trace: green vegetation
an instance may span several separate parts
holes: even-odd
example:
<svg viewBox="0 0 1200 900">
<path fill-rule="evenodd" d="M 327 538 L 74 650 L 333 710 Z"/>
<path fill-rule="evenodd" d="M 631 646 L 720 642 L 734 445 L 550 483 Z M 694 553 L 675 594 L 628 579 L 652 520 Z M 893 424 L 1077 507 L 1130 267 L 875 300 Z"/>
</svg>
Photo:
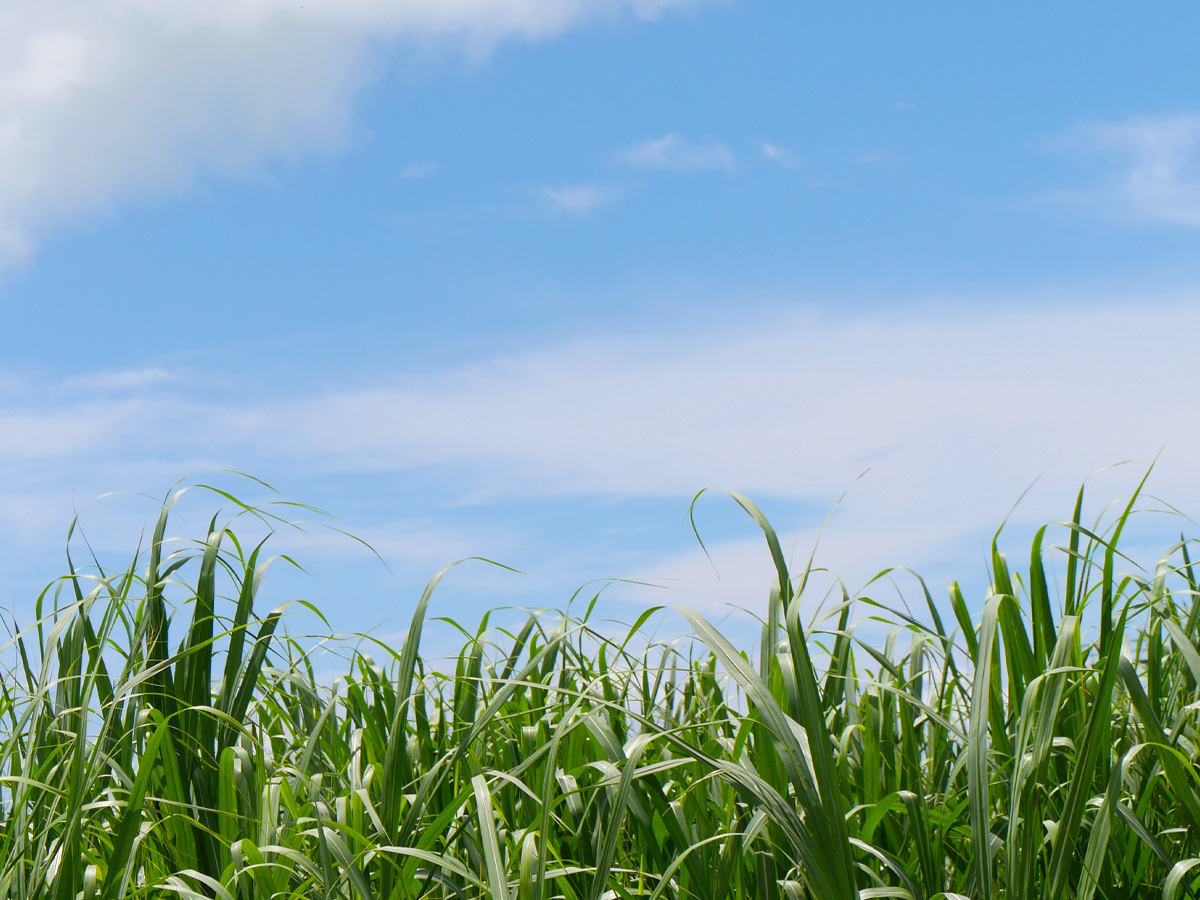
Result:
<svg viewBox="0 0 1200 900">
<path fill-rule="evenodd" d="M 1053 528 L 1067 546 L 1051 550 L 1045 528 L 1034 539 L 1028 568 L 1017 573 L 993 547 L 991 589 L 977 621 L 953 584 L 945 617 L 918 579 L 919 617 L 870 599 L 886 580 L 834 599 L 814 623 L 809 573 L 789 574 L 774 532 L 753 504 L 734 495 L 761 528 L 779 575 L 758 649 L 746 654 L 694 611 L 670 613 L 694 641 L 654 640 L 643 616 L 619 639 L 581 619 L 535 614 L 514 635 L 481 625 L 449 673 L 424 663 L 418 646 L 437 577 L 417 603 L 408 637 L 398 652 L 370 642 L 342 647 L 346 676 L 318 678 L 310 652 L 255 600 L 265 550 L 244 546 L 215 520 L 201 541 L 165 542 L 169 502 L 146 549 L 121 572 L 71 569 L 39 599 L 39 620 L 10 644 L 14 666 L 2 682 L 0 895 L 6 898 L 192 897 L 566 900 L 848 900 L 855 897 L 1061 898 L 1191 896 L 1200 867 L 1200 602 L 1185 542 L 1173 547 L 1147 577 L 1115 574 L 1132 566 L 1116 549 L 1131 507 L 1101 527 L 1074 522 Z M 863 615 L 896 625 L 881 647 L 856 637 L 852 622 Z M 1042 561 L 1060 553 L 1064 577 L 1058 589 Z"/>
</svg>

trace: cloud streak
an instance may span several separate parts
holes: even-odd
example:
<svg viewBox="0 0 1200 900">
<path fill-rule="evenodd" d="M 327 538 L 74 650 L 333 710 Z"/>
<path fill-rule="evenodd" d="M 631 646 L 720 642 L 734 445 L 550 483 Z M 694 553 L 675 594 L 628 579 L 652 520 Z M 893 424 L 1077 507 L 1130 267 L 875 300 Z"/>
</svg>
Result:
<svg viewBox="0 0 1200 900">
<path fill-rule="evenodd" d="M 737 170 L 737 160 L 733 151 L 723 144 L 712 141 L 693 142 L 674 134 L 668 134 L 660 138 L 648 140 L 630 146 L 618 154 L 619 161 L 632 166 L 683 173 L 693 173 L 711 171 L 723 171 L 729 173 Z"/>
<path fill-rule="evenodd" d="M 93 373 L 66 379 L 62 384 L 63 389 L 74 391 L 130 392 L 172 382 L 179 378 L 179 373 L 159 367 L 127 370 L 121 371 Z"/>
</svg>

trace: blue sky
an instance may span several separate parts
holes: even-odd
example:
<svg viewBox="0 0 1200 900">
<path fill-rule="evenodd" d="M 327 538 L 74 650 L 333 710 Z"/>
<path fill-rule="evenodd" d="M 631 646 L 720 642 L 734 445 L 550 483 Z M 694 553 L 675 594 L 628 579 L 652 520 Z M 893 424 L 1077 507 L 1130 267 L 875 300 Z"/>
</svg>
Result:
<svg viewBox="0 0 1200 900">
<path fill-rule="evenodd" d="M 279 577 L 277 593 L 317 601 L 341 630 L 403 620 L 427 575 L 457 557 L 482 553 L 528 572 L 522 578 L 478 567 L 454 573 L 445 606 L 469 621 L 493 604 L 558 605 L 588 578 L 659 579 L 672 590 L 617 589 L 612 613 L 632 619 L 644 602 L 759 607 L 770 575 L 764 550 L 730 503 L 704 498 L 698 515 L 721 575 L 717 580 L 683 521 L 694 492 L 715 484 L 754 496 L 803 557 L 827 509 L 850 488 L 824 538 L 822 559 L 856 583 L 884 565 L 911 565 L 939 581 L 981 579 L 980 544 L 1037 474 L 1050 468 L 1013 519 L 1014 556 L 1029 526 L 1066 515 L 1073 492 L 1089 471 L 1130 458 L 1137 462 L 1095 478 L 1096 508 L 1127 491 L 1164 446 L 1151 489 L 1188 512 L 1200 509 L 1200 478 L 1194 471 L 1200 157 L 1195 7 L 828 5 L 670 0 L 470 0 L 433 4 L 365 0 L 170 2 L 19 0 L 0 10 L 0 551 L 6 605 L 26 610 L 32 590 L 57 573 L 71 509 L 109 491 L 161 494 L 178 478 L 212 465 L 244 470 L 339 516 L 337 524 L 377 546 L 387 570 L 337 535 L 281 546 L 311 564 L 311 578 Z M 127 495 L 90 504 L 82 520 L 100 552 L 118 559 L 153 507 Z M 1146 520 L 1146 548 L 1179 525 Z M 211 505 L 199 500 L 179 528 L 200 528 Z"/>
</svg>

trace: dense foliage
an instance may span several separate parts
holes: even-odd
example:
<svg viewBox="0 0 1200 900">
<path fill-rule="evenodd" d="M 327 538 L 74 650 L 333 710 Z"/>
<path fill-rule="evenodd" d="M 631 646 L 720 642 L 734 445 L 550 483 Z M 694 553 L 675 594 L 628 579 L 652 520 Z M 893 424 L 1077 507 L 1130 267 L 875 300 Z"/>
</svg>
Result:
<svg viewBox="0 0 1200 900">
<path fill-rule="evenodd" d="M 695 639 L 663 643 L 647 632 L 645 615 L 620 638 L 582 618 L 535 614 L 514 634 L 482 626 L 450 666 L 427 665 L 418 650 L 437 577 L 418 602 L 403 646 L 346 646 L 347 674 L 333 680 L 315 674 L 310 647 L 284 634 L 278 609 L 264 613 L 255 601 L 263 560 L 215 520 L 204 540 L 170 550 L 167 502 L 148 546 L 123 572 L 72 569 L 39 599 L 40 622 L 17 635 L 3 691 L 0 896 L 11 898 L 211 897 L 550 900 L 704 900 L 886 897 L 1057 898 L 1190 896 L 1200 849 L 1200 788 L 1196 771 L 1200 701 L 1200 605 L 1186 544 L 1181 542 L 1146 576 L 1115 574 L 1131 565 L 1115 549 L 1130 509 L 1103 528 L 1064 523 L 1064 548 L 1043 547 L 1045 528 L 1034 539 L 1028 569 L 1016 574 L 993 547 L 991 592 L 972 604 L 953 584 L 944 607 L 923 591 L 919 615 L 883 608 L 869 593 L 844 594 L 813 623 L 808 572 L 792 577 L 773 531 L 751 502 L 734 496 L 761 527 L 779 576 L 758 650 L 739 652 L 700 614 L 678 611 Z M 882 618 L 896 626 L 878 645 L 856 638 L 855 616 Z M 1043 556 L 1063 553 L 1062 579 L 1048 578 Z"/>
</svg>

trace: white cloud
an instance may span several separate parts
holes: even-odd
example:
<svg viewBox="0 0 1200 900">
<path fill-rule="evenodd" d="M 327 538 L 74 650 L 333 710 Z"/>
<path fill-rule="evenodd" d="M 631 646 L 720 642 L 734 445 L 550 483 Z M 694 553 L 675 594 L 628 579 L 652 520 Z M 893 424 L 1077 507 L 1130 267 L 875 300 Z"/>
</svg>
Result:
<svg viewBox="0 0 1200 900">
<path fill-rule="evenodd" d="M 334 150 L 346 141 L 355 94 L 367 80 L 380 47 L 390 42 L 444 42 L 477 57 L 502 39 L 547 39 L 593 18 L 627 14 L 646 19 L 690 0 L 449 0 L 415 3 L 387 0 L 22 0 L 0 3 L 0 262 L 26 256 L 49 230 L 66 221 L 101 212 L 120 200 L 174 190 L 202 173 L 235 174 L 267 162 Z"/>
<path fill-rule="evenodd" d="M 669 134 L 663 137 L 642 142 L 625 149 L 618 156 L 618 160 L 632 165 L 678 172 L 724 171 L 729 172 L 736 170 L 737 162 L 735 155 L 729 147 L 713 141 L 692 142 L 675 134 Z"/>
<path fill-rule="evenodd" d="M 452 467 L 464 473 L 463 484 L 502 494 L 686 496 L 707 484 L 721 484 L 758 496 L 827 499 L 848 485 L 869 463 L 874 472 L 854 493 L 872 496 L 872 515 L 902 520 L 934 510 L 954 521 L 994 515 L 1058 453 L 1062 485 L 1071 486 L 1087 471 L 1128 457 L 1147 457 L 1168 442 L 1161 473 L 1180 502 L 1200 501 L 1200 478 L 1183 457 L 1200 438 L 1200 422 L 1181 413 L 1184 391 L 1200 374 L 1191 342 L 1200 325 L 1200 305 L 1189 295 L 1183 301 L 1124 305 L 1030 306 L 981 312 L 937 311 L 842 318 L 801 311 L 785 319 L 716 328 L 708 334 L 598 337 L 361 390 L 336 390 L 263 402 L 245 401 L 231 389 L 228 395 L 157 396 L 153 385 L 123 401 L 40 405 L 37 411 L 0 408 L 0 461 L 30 469 L 48 460 L 147 459 L 161 467 L 176 459 L 204 458 L 241 467 L 333 472 L 404 471 Z"/>
<path fill-rule="evenodd" d="M 92 453 L 110 452 L 120 447 L 128 429 L 143 430 L 148 423 L 146 419 L 147 403 L 134 399 L 129 401 L 82 403 L 56 409 L 0 409 L 0 462 L 7 465 L 30 464 L 36 466 L 45 462 L 71 458 L 78 459 Z"/>
<path fill-rule="evenodd" d="M 1066 194 L 1067 199 L 1097 201 L 1111 213 L 1144 221 L 1158 221 L 1200 228 L 1200 112 L 1170 116 L 1135 118 L 1124 122 L 1096 124 L 1077 128 L 1056 143 L 1061 147 L 1074 150 L 1100 151 L 1119 158 L 1120 166 L 1102 187 L 1084 194 Z"/>
<path fill-rule="evenodd" d="M 889 448 L 875 468 L 906 473 L 897 490 L 919 492 L 915 484 L 959 472 L 970 479 L 981 465 L 996 465 L 1021 481 L 1061 450 L 1081 452 L 1096 464 L 1153 451 L 1164 438 L 1175 399 L 1152 396 L 1160 384 L 1188 384 L 1197 371 L 1187 344 L 1200 315 L 1187 306 L 1155 310 L 1112 306 L 971 314 L 939 312 L 898 317 L 826 318 L 810 311 L 770 325 L 724 328 L 703 338 L 665 335 L 581 340 L 532 354 L 367 390 L 328 393 L 269 408 L 240 409 L 221 430 L 255 442 L 264 452 L 305 454 L 325 465 L 388 469 L 440 464 L 483 466 L 509 484 L 551 492 L 677 495 L 714 482 L 753 492 L 803 497 L 849 483 L 870 457 Z M 1157 423 L 1163 430 L 1135 435 L 1110 429 L 1112 418 L 1124 414 Z M 1070 404 L 1053 392 L 1076 388 Z"/>
<path fill-rule="evenodd" d="M 560 188 L 545 188 L 544 193 L 545 197 L 557 208 L 563 211 L 572 213 L 583 214 L 590 212 L 610 199 L 610 194 L 601 188 L 594 185 L 580 185 Z"/>
<path fill-rule="evenodd" d="M 426 160 L 412 163 L 407 165 L 401 169 L 399 176 L 401 179 L 410 180 L 423 179 L 431 176 L 437 172 L 439 168 L 438 163 Z"/>
</svg>

